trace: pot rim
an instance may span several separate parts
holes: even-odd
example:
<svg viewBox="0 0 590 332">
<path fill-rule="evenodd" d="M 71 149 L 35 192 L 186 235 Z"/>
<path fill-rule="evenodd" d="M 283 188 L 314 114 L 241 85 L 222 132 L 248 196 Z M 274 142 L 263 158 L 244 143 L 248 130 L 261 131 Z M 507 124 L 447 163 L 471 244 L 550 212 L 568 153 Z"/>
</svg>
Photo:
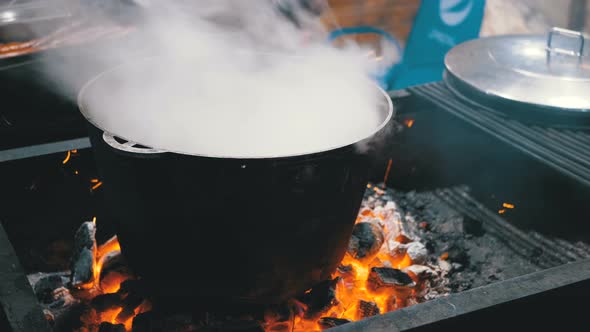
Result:
<svg viewBox="0 0 590 332">
<path fill-rule="evenodd" d="M 86 93 L 92 86 L 104 76 L 111 73 L 133 64 L 134 63 L 126 62 L 102 72 L 83 85 L 77 97 L 77 105 L 80 111 L 86 120 L 97 128 L 112 135 L 144 146 L 148 146 L 154 150 L 161 151 L 161 153 L 171 153 L 191 156 L 224 159 L 244 160 L 251 159 L 273 159 L 298 157 L 315 155 L 324 152 L 336 150 L 370 141 L 378 133 L 390 122 L 393 117 L 395 112 L 392 101 L 387 92 L 374 82 L 371 84 L 379 91 L 379 95 L 385 99 L 386 103 L 379 102 L 383 107 L 387 107 L 387 115 L 384 120 L 364 137 L 349 143 L 336 145 L 329 147 L 310 151 L 303 153 L 298 153 L 271 155 L 225 155 L 221 153 L 215 155 L 189 152 L 172 149 L 166 149 L 136 141 L 118 133 L 107 131 L 92 118 L 84 106 L 83 100 Z M 160 56 L 145 57 L 143 60 L 147 60 L 161 58 Z"/>
</svg>

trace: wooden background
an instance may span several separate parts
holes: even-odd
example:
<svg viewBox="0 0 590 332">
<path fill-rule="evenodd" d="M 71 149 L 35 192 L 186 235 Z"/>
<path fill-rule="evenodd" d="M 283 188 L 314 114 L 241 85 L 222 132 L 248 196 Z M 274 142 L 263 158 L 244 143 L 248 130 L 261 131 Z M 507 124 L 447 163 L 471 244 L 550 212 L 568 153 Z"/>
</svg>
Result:
<svg viewBox="0 0 590 332">
<path fill-rule="evenodd" d="M 324 14 L 323 19 L 325 25 L 331 30 L 336 29 L 336 24 L 342 27 L 346 27 L 368 25 L 382 29 L 390 33 L 404 45 L 412 26 L 413 21 L 420 5 L 420 0 L 327 0 L 332 10 Z M 378 38 L 371 34 L 354 38 L 361 43 L 372 43 Z"/>
</svg>

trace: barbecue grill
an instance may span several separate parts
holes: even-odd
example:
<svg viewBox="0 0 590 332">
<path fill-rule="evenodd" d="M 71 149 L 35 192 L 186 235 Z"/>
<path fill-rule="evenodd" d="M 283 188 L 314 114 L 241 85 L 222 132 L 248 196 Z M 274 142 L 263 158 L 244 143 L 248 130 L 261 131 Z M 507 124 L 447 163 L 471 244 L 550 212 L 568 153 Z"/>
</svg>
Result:
<svg viewBox="0 0 590 332">
<path fill-rule="evenodd" d="M 580 123 L 531 123 L 490 105 L 483 105 L 460 98 L 441 81 L 388 92 L 399 114 L 392 126 L 395 136 L 378 155 L 370 176 L 374 183 L 383 183 L 394 190 L 388 191 L 404 211 L 418 221 L 429 220 L 423 227 L 448 228 L 432 251 L 438 250 L 454 233 L 462 236 L 453 243 L 463 243 L 472 269 L 459 271 L 449 277 L 469 284 L 453 284 L 454 294 L 336 327 L 332 331 L 425 331 L 445 329 L 472 329 L 488 326 L 512 330 L 520 326 L 507 322 L 526 322 L 526 328 L 541 328 L 558 324 L 560 329 L 575 327 L 584 322 L 583 303 L 590 295 L 590 226 L 587 222 L 590 212 L 586 206 L 590 196 L 590 128 Z M 3 90 L 16 93 L 0 110 L 0 176 L 3 207 L 0 212 L 0 243 L 3 262 L 0 266 L 0 328 L 17 331 L 43 331 L 49 329 L 26 275 L 43 270 L 61 271 L 68 267 L 60 257 L 71 249 L 71 238 L 82 221 L 97 218 L 96 242 L 106 242 L 114 234 L 108 223 L 110 211 L 103 201 L 103 186 L 95 167 L 82 117 L 74 104 L 42 88 L 44 84 L 34 77 L 40 58 L 32 57 L 29 61 L 4 65 L 0 70 L 0 84 Z M 460 276 L 476 269 L 487 280 L 470 280 Z M 504 253 L 500 257 L 476 251 L 488 246 L 488 252 Z"/>
</svg>

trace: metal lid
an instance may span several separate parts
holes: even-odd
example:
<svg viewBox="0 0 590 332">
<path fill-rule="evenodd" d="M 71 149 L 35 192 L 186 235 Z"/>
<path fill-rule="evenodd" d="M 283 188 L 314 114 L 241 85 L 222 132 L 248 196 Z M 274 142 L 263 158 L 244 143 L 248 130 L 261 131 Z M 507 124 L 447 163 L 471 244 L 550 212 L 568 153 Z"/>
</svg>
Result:
<svg viewBox="0 0 590 332">
<path fill-rule="evenodd" d="M 489 102 L 501 102 L 503 106 L 514 105 L 524 106 L 527 110 L 541 110 L 573 115 L 590 115 L 590 57 L 585 47 L 585 40 L 581 33 L 554 27 L 547 36 L 523 35 L 496 36 L 474 40 L 458 45 L 449 52 L 445 59 L 445 80 L 449 87 L 465 96 Z"/>
<path fill-rule="evenodd" d="M 66 3 L 62 0 L 0 0 L 0 26 L 16 24 L 22 24 L 70 17 L 72 15 Z"/>
</svg>

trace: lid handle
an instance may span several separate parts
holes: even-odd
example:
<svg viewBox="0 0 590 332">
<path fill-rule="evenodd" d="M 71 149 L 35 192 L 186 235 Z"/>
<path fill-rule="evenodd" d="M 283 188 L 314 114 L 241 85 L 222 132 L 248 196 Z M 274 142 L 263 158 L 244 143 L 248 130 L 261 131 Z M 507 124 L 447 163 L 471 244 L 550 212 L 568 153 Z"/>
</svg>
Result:
<svg viewBox="0 0 590 332">
<path fill-rule="evenodd" d="M 581 32 L 561 28 L 553 27 L 549 33 L 547 39 L 547 44 L 546 48 L 549 57 L 550 52 L 551 53 L 566 54 L 564 55 L 576 56 L 580 59 L 583 55 L 585 39 Z M 573 38 L 577 38 L 579 41 L 578 51 L 567 49 L 552 46 L 554 35 L 560 35 L 566 37 Z"/>
</svg>

